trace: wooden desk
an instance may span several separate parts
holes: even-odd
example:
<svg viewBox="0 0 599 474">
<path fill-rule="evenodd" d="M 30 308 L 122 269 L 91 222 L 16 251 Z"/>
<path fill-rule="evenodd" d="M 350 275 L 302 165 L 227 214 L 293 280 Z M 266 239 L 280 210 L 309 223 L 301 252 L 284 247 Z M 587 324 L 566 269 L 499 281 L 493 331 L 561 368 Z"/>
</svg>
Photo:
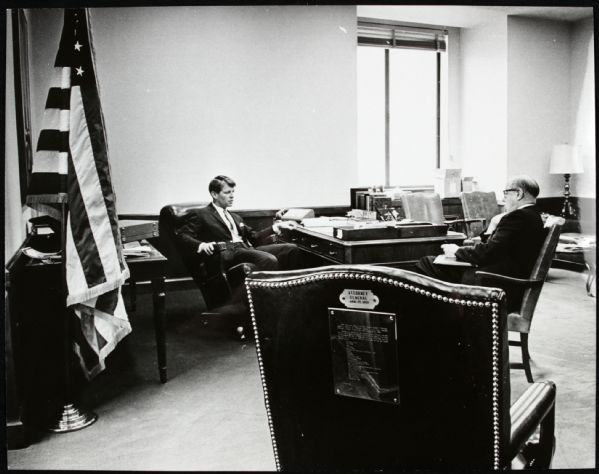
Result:
<svg viewBox="0 0 599 474">
<path fill-rule="evenodd" d="M 5 359 L 7 370 L 6 384 L 7 406 L 6 426 L 7 430 L 7 445 L 9 449 L 21 448 L 28 444 L 23 416 L 30 412 L 36 412 L 29 417 L 32 421 L 44 408 L 38 406 L 41 399 L 47 406 L 51 405 L 53 393 L 60 390 L 56 374 L 62 361 L 62 336 L 61 324 L 57 324 L 64 307 L 64 300 L 61 296 L 60 273 L 60 262 L 45 263 L 27 258 L 19 250 L 7 265 L 5 272 L 5 336 L 6 348 Z M 126 258 L 131 274 L 130 282 L 151 281 L 153 293 L 153 311 L 160 381 L 165 384 L 167 377 L 165 327 L 165 276 L 167 259 L 152 246 L 150 256 Z M 27 240 L 22 246 L 31 245 Z M 32 356 L 36 349 L 40 353 Z M 41 368 L 38 357 L 42 357 Z"/>
<path fill-rule="evenodd" d="M 153 296 L 153 316 L 155 329 L 157 352 L 159 375 L 161 383 L 165 383 L 167 379 L 166 346 L 165 330 L 166 322 L 165 296 L 166 258 L 156 249 L 147 242 L 142 242 L 150 247 L 151 255 L 140 257 L 127 257 L 126 261 L 130 271 L 130 277 L 128 281 L 134 289 L 137 282 L 150 281 L 152 286 Z M 22 276 L 21 281 L 29 286 L 28 291 L 35 292 L 38 284 L 55 291 L 60 291 L 60 262 L 45 263 L 21 256 L 24 260 L 22 267 Z"/>
<path fill-rule="evenodd" d="M 467 237 L 463 234 L 449 231 L 446 236 L 392 239 L 353 241 L 344 241 L 318 231 L 319 228 L 307 228 L 299 227 L 292 230 L 282 228 L 281 240 L 296 244 L 306 255 L 311 262 L 317 265 L 344 264 L 383 264 L 396 267 L 408 268 L 413 267 L 422 256 L 431 255 L 437 255 L 441 253 L 440 245 L 444 243 L 454 243 L 460 245 Z"/>
</svg>

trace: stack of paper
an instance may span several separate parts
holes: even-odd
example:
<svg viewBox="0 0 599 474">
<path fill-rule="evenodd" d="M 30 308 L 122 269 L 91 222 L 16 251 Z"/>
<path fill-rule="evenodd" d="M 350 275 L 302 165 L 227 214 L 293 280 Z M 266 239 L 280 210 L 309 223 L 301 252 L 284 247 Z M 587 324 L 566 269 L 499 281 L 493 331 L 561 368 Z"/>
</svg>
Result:
<svg viewBox="0 0 599 474">
<path fill-rule="evenodd" d="M 123 254 L 126 256 L 138 256 L 142 257 L 147 256 L 151 254 L 151 250 L 150 246 L 146 245 L 142 245 L 137 241 L 126 243 L 123 246 Z"/>
<path fill-rule="evenodd" d="M 556 251 L 559 252 L 579 252 L 591 249 L 596 247 L 596 236 L 571 233 L 567 233 L 560 236 Z"/>
</svg>

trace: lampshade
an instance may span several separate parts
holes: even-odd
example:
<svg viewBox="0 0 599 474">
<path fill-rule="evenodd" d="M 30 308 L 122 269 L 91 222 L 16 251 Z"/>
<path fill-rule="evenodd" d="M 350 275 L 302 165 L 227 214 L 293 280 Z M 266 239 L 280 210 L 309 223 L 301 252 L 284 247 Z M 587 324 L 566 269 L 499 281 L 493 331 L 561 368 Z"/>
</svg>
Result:
<svg viewBox="0 0 599 474">
<path fill-rule="evenodd" d="M 567 144 L 560 144 L 553 147 L 550 164 L 550 174 L 568 174 L 583 173 L 583 167 L 578 152 L 577 147 Z"/>
</svg>

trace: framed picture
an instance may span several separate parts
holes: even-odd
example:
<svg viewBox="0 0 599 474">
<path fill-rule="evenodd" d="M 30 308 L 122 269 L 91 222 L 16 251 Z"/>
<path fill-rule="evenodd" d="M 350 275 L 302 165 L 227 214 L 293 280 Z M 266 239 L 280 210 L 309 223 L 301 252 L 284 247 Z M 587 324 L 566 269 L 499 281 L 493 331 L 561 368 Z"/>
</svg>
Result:
<svg viewBox="0 0 599 474">
<path fill-rule="evenodd" d="M 19 174 L 20 180 L 21 202 L 25 203 L 32 168 L 33 150 L 31 134 L 30 101 L 28 55 L 28 30 L 25 12 L 21 9 L 12 9 L 12 16 L 13 48 L 15 93 L 17 136 L 19 159 Z"/>
</svg>

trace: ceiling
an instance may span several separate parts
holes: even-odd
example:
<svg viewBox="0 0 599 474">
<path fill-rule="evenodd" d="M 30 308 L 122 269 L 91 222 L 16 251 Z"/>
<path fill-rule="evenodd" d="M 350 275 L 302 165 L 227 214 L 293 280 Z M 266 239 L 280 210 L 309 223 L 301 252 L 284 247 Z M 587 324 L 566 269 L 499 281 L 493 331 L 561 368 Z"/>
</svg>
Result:
<svg viewBox="0 0 599 474">
<path fill-rule="evenodd" d="M 512 6 L 508 7 L 496 6 L 490 7 L 479 7 L 485 9 L 491 9 L 503 11 L 509 15 L 533 17 L 565 21 L 576 21 L 587 18 L 591 18 L 593 15 L 593 7 L 516 7 Z"/>
<path fill-rule="evenodd" d="M 509 15 L 531 17 L 554 20 L 573 22 L 593 16 L 593 7 L 551 7 L 505 6 L 421 5 L 357 5 L 357 16 L 362 17 L 420 23 L 425 24 L 467 28 L 483 24 Z"/>
</svg>

